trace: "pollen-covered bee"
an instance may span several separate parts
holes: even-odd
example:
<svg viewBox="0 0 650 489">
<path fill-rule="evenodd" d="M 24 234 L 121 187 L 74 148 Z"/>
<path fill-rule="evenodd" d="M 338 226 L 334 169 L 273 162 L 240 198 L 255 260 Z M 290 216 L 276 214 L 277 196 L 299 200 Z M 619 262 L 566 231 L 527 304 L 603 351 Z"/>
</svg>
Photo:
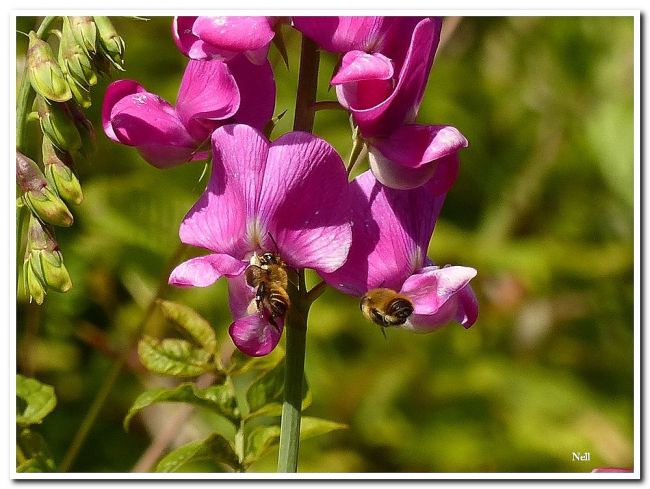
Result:
<svg viewBox="0 0 650 489">
<path fill-rule="evenodd" d="M 256 289 L 255 301 L 258 311 L 268 313 L 270 323 L 277 328 L 275 318 L 284 316 L 290 305 L 290 299 L 287 291 L 288 283 L 288 275 L 285 268 L 285 264 L 276 253 L 267 252 L 260 256 L 254 255 L 249 266 L 245 272 L 246 281 L 249 286 Z"/>
<path fill-rule="evenodd" d="M 366 318 L 374 322 L 383 328 L 391 326 L 398 326 L 404 324 L 408 318 L 413 312 L 413 305 L 408 298 L 388 288 L 377 288 L 369 291 L 362 297 L 360 305 L 361 311 Z"/>
</svg>

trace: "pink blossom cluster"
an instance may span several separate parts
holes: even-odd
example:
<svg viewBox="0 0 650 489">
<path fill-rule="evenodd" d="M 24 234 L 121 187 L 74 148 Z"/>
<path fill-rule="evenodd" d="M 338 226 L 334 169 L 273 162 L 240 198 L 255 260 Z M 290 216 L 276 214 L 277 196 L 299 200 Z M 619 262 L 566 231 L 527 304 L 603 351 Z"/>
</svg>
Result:
<svg viewBox="0 0 650 489">
<path fill-rule="evenodd" d="M 257 257 L 273 252 L 288 270 L 314 269 L 329 286 L 366 300 L 376 289 L 390 292 L 409 305 L 391 326 L 426 334 L 454 320 L 468 329 L 476 320 L 479 306 L 469 283 L 477 272 L 465 266 L 437 266 L 426 254 L 444 200 L 459 173 L 458 151 L 468 145 L 464 136 L 452 126 L 420 124 L 416 121 L 440 37 L 442 19 L 425 17 L 176 17 L 171 31 L 178 47 L 189 59 L 174 106 L 132 80 L 119 80 L 108 86 L 103 105 L 103 124 L 106 135 L 117 142 L 135 147 L 147 162 L 162 169 L 194 160 L 211 158 L 212 170 L 207 188 L 179 225 L 181 242 L 210 251 L 177 266 L 168 281 L 177 286 L 207 287 L 223 276 L 228 280 L 229 300 L 234 320 L 228 331 L 237 347 L 249 355 L 262 356 L 272 351 L 281 339 L 285 318 L 259 306 L 260 292 L 246 280 L 246 271 Z M 288 23 L 323 49 L 342 56 L 331 81 L 340 104 L 347 110 L 369 150 L 369 169 L 350 182 L 343 162 L 329 142 L 309 133 L 293 131 L 271 141 L 261 132 L 273 116 L 275 105 L 275 80 L 267 55 L 278 30 Z"/>
</svg>

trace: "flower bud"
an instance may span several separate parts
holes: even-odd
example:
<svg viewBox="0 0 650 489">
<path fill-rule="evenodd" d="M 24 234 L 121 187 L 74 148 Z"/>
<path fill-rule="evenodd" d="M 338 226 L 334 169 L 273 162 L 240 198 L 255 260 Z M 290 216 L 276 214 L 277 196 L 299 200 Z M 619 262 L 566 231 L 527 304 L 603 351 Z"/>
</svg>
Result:
<svg viewBox="0 0 650 489">
<path fill-rule="evenodd" d="M 125 48 L 125 44 L 123 40 L 117 32 L 108 17 L 102 16 L 95 16 L 94 18 L 99 35 L 99 44 L 102 52 L 105 56 L 113 65 L 118 70 L 124 71 L 123 67 L 124 63 L 123 56 Z"/>
<path fill-rule="evenodd" d="M 66 104 L 53 102 L 49 103 L 42 97 L 36 96 L 38 113 L 43 133 L 48 137 L 57 148 L 72 153 L 76 152 L 82 145 L 81 137 L 73 119 L 70 109 Z"/>
<path fill-rule="evenodd" d="M 92 104 L 89 90 L 79 85 L 77 81 L 70 75 L 67 72 L 65 75 L 67 81 L 69 85 L 75 102 L 85 109 L 89 108 Z"/>
<path fill-rule="evenodd" d="M 37 215 L 43 221 L 50 224 L 67 227 L 72 225 L 73 221 L 73 217 L 65 204 L 48 183 L 38 166 L 34 161 L 17 152 L 16 161 L 16 169 L 17 183 L 23 193 L 22 198 L 25 204 L 29 207 L 33 214 Z"/>
<path fill-rule="evenodd" d="M 44 227 L 38 219 L 32 215 L 29 224 L 24 270 L 26 288 L 38 304 L 42 303 L 48 287 L 64 293 L 72 287 L 72 282 L 63 261 L 63 257 L 51 231 Z"/>
<path fill-rule="evenodd" d="M 78 44 L 83 47 L 87 54 L 95 53 L 97 49 L 96 47 L 97 27 L 92 16 L 80 16 L 78 17 L 73 16 L 68 17 L 70 25 L 71 25 L 73 34 Z"/>
<path fill-rule="evenodd" d="M 25 289 L 30 297 L 30 303 L 32 299 L 39 305 L 43 303 L 46 292 L 46 287 L 43 280 L 35 271 L 33 267 L 33 263 L 31 259 L 31 255 L 27 255 L 23 264 L 23 276 Z"/>
<path fill-rule="evenodd" d="M 38 38 L 32 30 L 29 34 L 29 44 L 27 56 L 28 72 L 30 82 L 34 90 L 42 96 L 53 101 L 60 102 L 65 102 L 71 98 L 72 94 L 65 79 L 61 68 L 57 62 L 50 46 L 48 43 Z"/>
<path fill-rule="evenodd" d="M 66 79 L 74 97 L 74 83 L 71 83 L 70 76 L 79 87 L 85 89 L 97 83 L 97 77 L 90 57 L 84 47 L 78 43 L 73 34 L 73 29 L 68 18 L 64 16 L 63 21 L 62 35 L 59 50 L 59 62 L 64 73 L 68 75 Z"/>
<path fill-rule="evenodd" d="M 80 184 L 71 167 L 73 163 L 72 157 L 67 153 L 61 152 L 56 149 L 48 138 L 44 136 L 42 146 L 43 162 L 45 169 L 44 173 L 48 181 L 56 190 L 60 197 L 69 202 L 78 205 L 83 201 L 83 194 Z"/>
</svg>

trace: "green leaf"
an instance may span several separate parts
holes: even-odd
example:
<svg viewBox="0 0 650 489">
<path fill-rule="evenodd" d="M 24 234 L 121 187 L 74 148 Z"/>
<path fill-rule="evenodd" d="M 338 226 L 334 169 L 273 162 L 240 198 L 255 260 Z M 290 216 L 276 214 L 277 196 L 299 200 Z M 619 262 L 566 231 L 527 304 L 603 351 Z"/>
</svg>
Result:
<svg viewBox="0 0 650 489">
<path fill-rule="evenodd" d="M 236 400 L 231 388 L 227 385 L 217 385 L 208 387 L 204 389 L 200 389 L 193 383 L 185 383 L 171 389 L 167 388 L 161 388 L 149 390 L 144 392 L 138 396 L 129 410 L 123 422 L 124 429 L 128 431 L 128 425 L 133 416 L 143 409 L 153 404 L 161 402 L 185 402 L 212 410 L 220 414 L 233 421 L 237 419 L 238 413 Z"/>
<path fill-rule="evenodd" d="M 44 417 L 52 411 L 56 405 L 56 397 L 53 387 L 42 383 L 34 379 L 28 378 L 20 374 L 16 374 L 16 396 L 27 404 L 21 410 L 21 406 L 17 406 L 17 416 L 16 421 L 19 425 L 24 426 L 41 423 Z"/>
<path fill-rule="evenodd" d="M 167 339 L 159 340 L 152 337 L 146 336 L 139 341 L 138 352 L 142 364 L 150 371 L 165 375 L 187 377 L 196 376 L 213 369 L 211 362 L 213 355 L 206 351 L 196 347 L 187 341 L 178 339 Z"/>
<path fill-rule="evenodd" d="M 206 320 L 190 307 L 174 302 L 163 300 L 158 300 L 157 303 L 166 318 L 175 324 L 188 334 L 205 350 L 211 353 L 215 353 L 217 346 L 217 342 L 215 332 L 207 320 Z"/>
<path fill-rule="evenodd" d="M 230 376 L 241 375 L 252 370 L 259 371 L 267 371 L 273 369 L 284 357 L 285 353 L 283 349 L 277 346 L 272 352 L 265 356 L 259 357 L 251 357 L 236 349 L 231 358 L 229 366 L 227 370 Z"/>
<path fill-rule="evenodd" d="M 218 434 L 212 434 L 208 438 L 188 443 L 174 450 L 161 459 L 155 470 L 157 472 L 175 472 L 188 462 L 192 462 L 208 460 L 217 463 L 224 463 L 236 469 L 239 464 L 239 460 L 234 450 L 229 442 L 222 436 Z"/>
<path fill-rule="evenodd" d="M 247 438 L 246 447 L 246 455 L 244 459 L 244 465 L 246 466 L 258 460 L 279 443 L 280 435 L 280 427 L 275 425 L 270 426 L 261 426 L 257 427 L 250 432 Z"/>
<path fill-rule="evenodd" d="M 302 417 L 301 423 L 300 438 L 302 440 L 325 434 L 336 430 L 347 429 L 348 425 L 321 418 L 313 417 Z"/>
<path fill-rule="evenodd" d="M 262 457 L 278 444 L 280 439 L 280 427 L 275 424 L 270 426 L 259 426 L 252 430 L 248 436 L 246 445 L 247 451 L 244 461 L 245 466 L 249 465 Z M 349 428 L 347 425 L 320 418 L 312 417 L 302 417 L 300 433 L 300 439 L 303 440 L 328 433 L 332 431 Z"/>
<path fill-rule="evenodd" d="M 284 378 L 285 363 L 283 359 L 271 370 L 264 373 L 253 382 L 248 389 L 247 394 L 247 400 L 249 409 L 249 413 L 245 419 L 261 416 L 281 416 L 283 398 Z M 311 403 L 312 397 L 306 377 L 303 383 L 303 396 L 302 409 L 306 409 Z"/>
</svg>

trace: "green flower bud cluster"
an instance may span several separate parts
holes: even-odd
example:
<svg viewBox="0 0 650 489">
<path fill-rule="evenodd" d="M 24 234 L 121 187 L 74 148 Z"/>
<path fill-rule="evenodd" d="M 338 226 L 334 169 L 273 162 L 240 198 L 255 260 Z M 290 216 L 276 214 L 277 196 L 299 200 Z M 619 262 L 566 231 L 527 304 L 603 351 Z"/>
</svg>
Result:
<svg viewBox="0 0 650 489">
<path fill-rule="evenodd" d="M 72 99 L 84 109 L 91 106 L 90 87 L 97 83 L 97 74 L 109 76 L 111 66 L 123 72 L 125 43 L 106 16 L 86 17 L 63 17 L 62 31 L 55 31 L 60 38 L 58 55 L 56 58 L 49 43 L 38 38 L 35 32 L 29 32 L 29 44 L 27 60 L 29 78 L 32 86 L 36 93 L 51 102 L 66 102 Z"/>
<path fill-rule="evenodd" d="M 61 292 L 67 292 L 72 286 L 72 282 L 64 263 L 63 258 L 52 231 L 37 218 L 31 214 L 27 238 L 27 245 L 23 267 L 23 274 L 25 289 L 30 294 L 30 300 L 34 299 L 38 305 L 42 304 L 49 288 Z"/>
<path fill-rule="evenodd" d="M 73 168 L 78 155 L 88 159 L 94 148 L 94 129 L 82 110 L 91 106 L 90 88 L 97 84 L 98 76 L 109 76 L 112 69 L 123 70 L 125 44 L 108 18 L 100 16 L 61 17 L 61 29 L 48 31 L 59 36 L 58 54 L 54 53 L 50 44 L 34 32 L 30 32 L 25 73 L 36 95 L 34 105 L 43 135 L 42 146 L 42 167 L 18 151 L 16 158 L 17 183 L 21 193 L 19 203 L 30 210 L 29 229 L 23 269 L 25 288 L 31 298 L 41 305 L 49 287 L 64 293 L 72 284 L 56 242 L 52 226 L 71 226 L 74 219 L 67 205 L 78 205 L 84 200 L 81 186 Z"/>
</svg>

